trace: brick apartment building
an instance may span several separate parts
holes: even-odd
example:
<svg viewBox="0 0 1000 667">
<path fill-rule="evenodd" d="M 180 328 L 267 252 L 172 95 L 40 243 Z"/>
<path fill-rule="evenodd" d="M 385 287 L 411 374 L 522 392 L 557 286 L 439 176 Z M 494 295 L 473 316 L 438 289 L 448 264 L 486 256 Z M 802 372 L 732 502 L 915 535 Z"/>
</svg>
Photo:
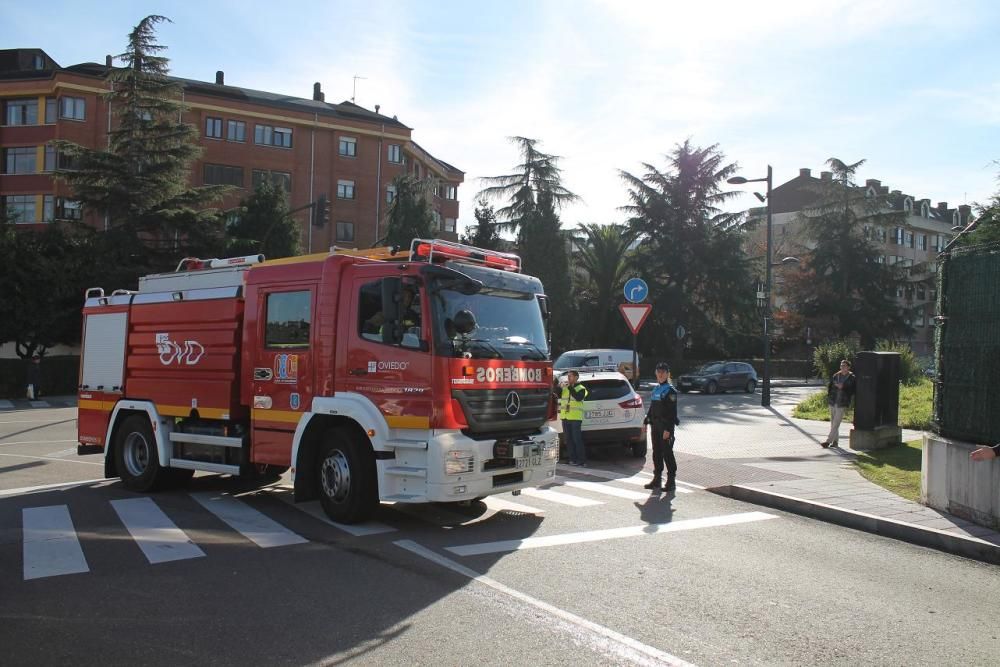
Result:
<svg viewBox="0 0 1000 667">
<path fill-rule="evenodd" d="M 877 179 L 868 179 L 863 187 L 869 197 L 881 196 L 889 204 L 886 210 L 903 213 L 902 222 L 894 225 L 865 225 L 865 232 L 880 250 L 878 261 L 893 265 L 899 264 L 908 268 L 912 286 L 900 288 L 894 296 L 905 307 L 910 325 L 915 331 L 908 342 L 916 355 L 929 356 L 933 353 L 934 337 L 933 321 L 936 298 L 937 255 L 957 233 L 971 221 L 971 207 L 965 204 L 952 209 L 945 201 L 932 206 L 930 199 L 918 199 L 899 190 L 891 190 Z M 813 245 L 806 237 L 801 215 L 818 201 L 817 186 L 821 181 L 833 179 L 832 173 L 824 170 L 817 179 L 808 168 L 801 168 L 798 176 L 774 188 L 772 194 L 773 258 L 793 256 Z M 759 256 L 765 253 L 766 225 L 757 226 L 751 238 L 751 255 Z M 780 284 L 782 273 L 796 270 L 794 266 L 778 266 L 775 270 L 775 285 Z M 776 306 L 781 302 L 780 291 L 776 296 Z M 763 208 L 753 213 L 763 215 Z"/>
<path fill-rule="evenodd" d="M 412 129 L 397 120 L 348 102 L 328 104 L 318 82 L 310 99 L 227 85 L 221 70 L 213 83 L 178 78 L 186 108 L 183 119 L 199 129 L 202 154 L 191 170 L 192 184 L 229 184 L 238 188 L 217 206 L 229 208 L 248 195 L 261 179 L 270 179 L 285 186 L 293 210 L 326 195 L 330 201 L 330 223 L 321 228 L 311 226 L 309 208 L 295 215 L 301 224 L 303 249 L 322 252 L 331 246 L 368 247 L 384 234 L 386 211 L 394 195 L 393 178 L 403 173 L 438 179 L 432 203 L 437 235 L 455 241 L 459 206 L 457 191 L 465 173 L 429 153 L 412 139 Z M 16 224 L 31 227 L 62 219 L 82 219 L 98 228 L 104 223 L 96 212 L 83 212 L 67 186 L 52 179 L 61 157 L 46 142 L 60 138 L 91 147 L 106 147 L 111 114 L 108 103 L 110 55 L 104 64 L 85 63 L 62 68 L 41 49 L 0 49 L 0 150 L 0 206 L 16 215 Z"/>
</svg>

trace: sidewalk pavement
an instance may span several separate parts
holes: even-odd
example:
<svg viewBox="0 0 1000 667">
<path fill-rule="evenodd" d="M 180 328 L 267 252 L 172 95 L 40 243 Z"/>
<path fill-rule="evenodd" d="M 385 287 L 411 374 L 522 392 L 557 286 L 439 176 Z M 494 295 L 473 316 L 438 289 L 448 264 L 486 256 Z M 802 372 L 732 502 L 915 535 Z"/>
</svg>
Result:
<svg viewBox="0 0 1000 667">
<path fill-rule="evenodd" d="M 853 463 L 859 454 L 849 449 L 850 424 L 841 425 L 838 448 L 822 449 L 830 424 L 790 417 L 799 394 L 783 396 L 781 392 L 772 395 L 772 407 L 739 405 L 721 409 L 710 416 L 682 418 L 675 447 L 679 470 L 679 479 L 705 486 L 711 492 L 746 501 L 1000 565 L 1000 533 L 896 495 L 862 477 Z M 903 441 L 920 440 L 923 432 L 903 430 Z"/>
<path fill-rule="evenodd" d="M 44 408 L 64 408 L 77 406 L 77 396 L 42 396 L 37 400 L 29 400 L 25 398 L 13 399 L 0 399 L 0 410 L 24 410 Z"/>
</svg>

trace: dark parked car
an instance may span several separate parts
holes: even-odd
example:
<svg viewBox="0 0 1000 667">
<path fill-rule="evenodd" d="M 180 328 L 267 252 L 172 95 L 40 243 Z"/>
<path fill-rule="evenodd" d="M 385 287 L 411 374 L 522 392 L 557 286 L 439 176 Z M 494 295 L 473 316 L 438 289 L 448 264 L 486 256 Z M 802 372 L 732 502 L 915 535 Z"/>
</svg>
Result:
<svg viewBox="0 0 1000 667">
<path fill-rule="evenodd" d="M 713 394 L 730 390 L 741 390 L 747 393 L 753 393 L 758 383 L 757 375 L 754 369 L 750 364 L 739 362 L 728 362 L 720 361 L 705 364 L 693 372 L 681 375 L 678 379 L 677 386 L 681 392 L 686 393 L 692 390 L 697 390 L 703 393 Z"/>
</svg>

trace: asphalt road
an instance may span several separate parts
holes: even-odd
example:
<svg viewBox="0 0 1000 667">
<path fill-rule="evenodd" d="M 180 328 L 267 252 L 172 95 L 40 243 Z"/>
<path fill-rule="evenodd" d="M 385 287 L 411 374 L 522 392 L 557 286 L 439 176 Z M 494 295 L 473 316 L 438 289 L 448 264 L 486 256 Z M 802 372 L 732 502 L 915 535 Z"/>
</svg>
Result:
<svg viewBox="0 0 1000 667">
<path fill-rule="evenodd" d="M 100 457 L 70 455 L 74 427 L 72 409 L 0 413 L 0 649 L 4 665 L 72 663 L 135 664 L 452 664 L 825 664 L 993 664 L 1000 648 L 995 620 L 1000 581 L 996 567 L 726 499 L 685 484 L 672 496 L 651 496 L 640 487 L 647 477 L 638 461 L 612 452 L 596 457 L 587 473 L 560 465 L 561 481 L 543 494 L 506 495 L 468 507 L 383 505 L 365 534 L 354 534 L 311 515 L 315 507 L 290 504 L 290 491 L 280 484 L 263 489 L 241 487 L 232 479 L 209 475 L 195 477 L 190 487 L 145 497 L 128 492 L 111 480 L 54 490 L 10 491 L 24 487 L 101 478 Z M 691 419 L 708 418 L 724 402 L 754 397 L 693 397 L 684 404 Z"/>
</svg>

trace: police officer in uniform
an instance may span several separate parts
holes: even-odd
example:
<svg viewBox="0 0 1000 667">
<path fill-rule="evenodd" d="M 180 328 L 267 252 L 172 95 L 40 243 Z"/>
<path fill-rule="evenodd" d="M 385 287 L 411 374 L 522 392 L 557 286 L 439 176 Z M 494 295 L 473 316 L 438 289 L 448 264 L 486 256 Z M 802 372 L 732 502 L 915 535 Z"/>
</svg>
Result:
<svg viewBox="0 0 1000 667">
<path fill-rule="evenodd" d="M 582 433 L 582 422 L 584 414 L 583 402 L 588 394 L 587 388 L 579 382 L 579 374 L 571 369 L 566 376 L 566 383 L 562 388 L 560 398 L 560 417 L 562 421 L 563 432 L 569 452 L 570 465 L 586 466 L 586 453 Z"/>
<path fill-rule="evenodd" d="M 649 410 L 646 417 L 646 423 L 650 426 L 653 447 L 654 479 L 644 487 L 656 491 L 661 491 L 662 475 L 665 462 L 667 471 L 666 491 L 672 491 L 677 487 L 675 482 L 677 466 L 673 450 L 675 439 L 675 427 L 680 424 L 677 409 L 678 392 L 670 383 L 669 364 L 660 361 L 655 368 L 655 373 L 658 384 L 652 391 Z"/>
</svg>

